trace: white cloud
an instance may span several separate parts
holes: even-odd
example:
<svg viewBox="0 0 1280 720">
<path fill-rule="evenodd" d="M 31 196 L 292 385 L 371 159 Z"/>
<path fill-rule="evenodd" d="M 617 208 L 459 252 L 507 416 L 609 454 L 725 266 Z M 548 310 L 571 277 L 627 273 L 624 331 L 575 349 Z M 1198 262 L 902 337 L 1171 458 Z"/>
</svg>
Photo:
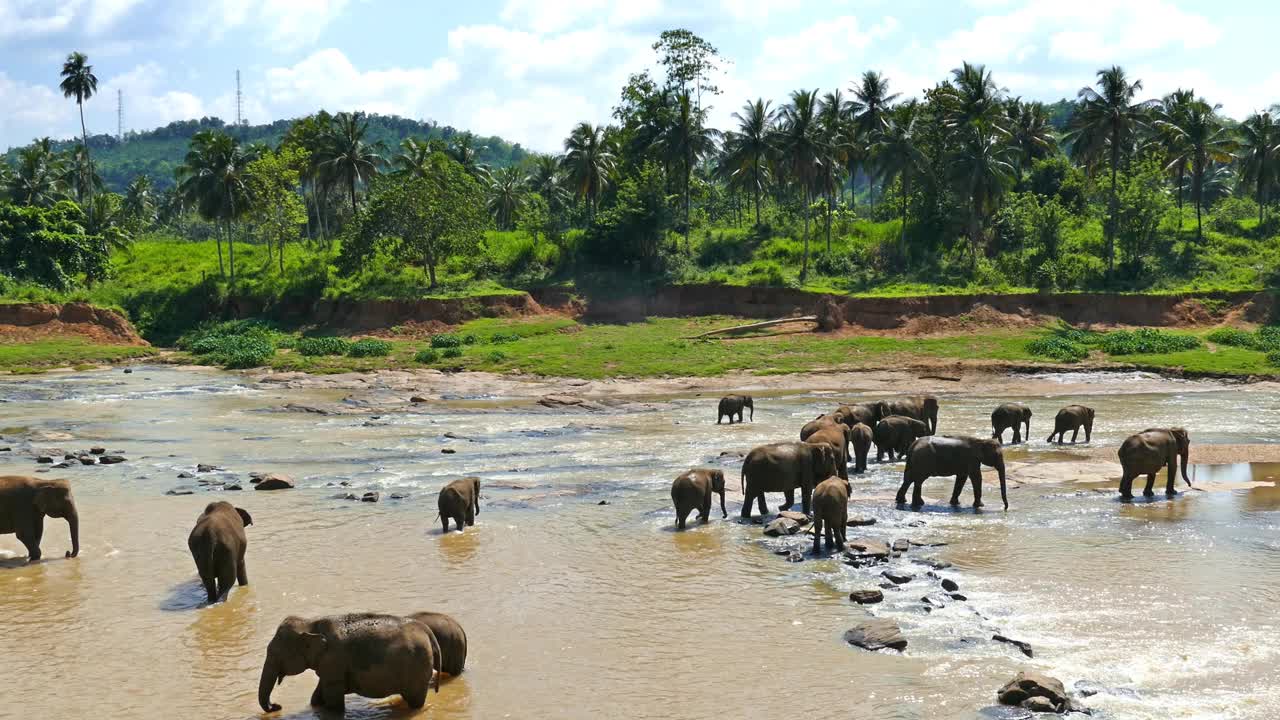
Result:
<svg viewBox="0 0 1280 720">
<path fill-rule="evenodd" d="M 49 86 L 25 84 L 12 79 L 0 70 L 0 106 L 6 109 L 0 115 L 0 137 L 10 140 L 15 144 L 25 143 L 37 135 L 50 135 L 58 137 L 69 133 L 69 123 L 71 116 L 71 106 Z"/>
<path fill-rule="evenodd" d="M 325 108 L 331 111 L 356 110 L 419 117 L 428 109 L 426 102 L 459 78 L 459 68 L 455 62 L 446 58 L 438 59 L 428 67 L 394 68 L 362 71 L 356 68 L 341 51 L 332 48 L 315 52 L 293 66 L 269 69 L 265 75 L 263 92 L 256 95 L 264 108 L 275 113 L 272 117 L 288 117 Z"/>
<path fill-rule="evenodd" d="M 572 31 L 557 35 L 544 35 L 492 25 L 463 26 L 448 33 L 448 46 L 452 52 L 462 56 L 470 55 L 469 60 L 494 64 L 507 78 L 515 80 L 522 79 L 532 71 L 572 71 L 579 74 L 584 68 L 595 67 L 602 57 L 615 52 L 622 46 L 635 43 L 629 38 L 620 38 L 617 34 L 602 28 Z"/>
<path fill-rule="evenodd" d="M 63 31 L 69 27 L 76 17 L 80 4 L 75 2 L 60 3 L 35 0 L 0 0 L 0 38 L 9 37 L 21 38 L 51 34 Z"/>
</svg>

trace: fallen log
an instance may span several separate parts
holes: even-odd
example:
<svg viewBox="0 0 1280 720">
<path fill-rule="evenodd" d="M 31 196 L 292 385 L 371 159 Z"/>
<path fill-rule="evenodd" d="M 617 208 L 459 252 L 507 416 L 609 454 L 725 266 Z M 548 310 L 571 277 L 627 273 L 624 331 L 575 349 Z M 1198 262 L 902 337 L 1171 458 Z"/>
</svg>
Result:
<svg viewBox="0 0 1280 720">
<path fill-rule="evenodd" d="M 714 335 L 734 333 L 796 322 L 809 322 L 818 323 L 818 317 L 812 316 L 807 316 L 791 317 L 753 323 L 714 330 L 697 335 L 685 338 L 683 339 L 699 339 Z"/>
</svg>

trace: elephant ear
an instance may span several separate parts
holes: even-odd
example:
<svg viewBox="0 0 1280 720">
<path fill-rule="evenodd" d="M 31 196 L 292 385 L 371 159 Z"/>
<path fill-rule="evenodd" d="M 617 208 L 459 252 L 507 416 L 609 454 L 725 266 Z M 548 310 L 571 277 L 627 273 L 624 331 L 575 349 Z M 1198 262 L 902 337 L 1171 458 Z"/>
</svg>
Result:
<svg viewBox="0 0 1280 720">
<path fill-rule="evenodd" d="M 327 639 L 322 635 L 317 633 L 303 632 L 300 637 L 303 649 L 303 653 L 309 667 L 314 669 L 319 663 L 319 659 L 323 654 L 327 648 Z"/>
<path fill-rule="evenodd" d="M 58 513 L 65 507 L 67 497 L 70 491 L 68 487 L 56 485 L 48 485 L 39 488 L 35 494 L 33 502 L 37 510 L 47 516 L 54 517 L 59 517 Z"/>
<path fill-rule="evenodd" d="M 725 476 L 722 470 L 715 470 L 712 474 L 712 488 L 714 492 L 724 492 L 725 488 Z"/>
<path fill-rule="evenodd" d="M 252 518 L 248 512 L 243 509 L 237 507 L 235 510 L 239 515 L 245 528 L 253 524 Z"/>
</svg>

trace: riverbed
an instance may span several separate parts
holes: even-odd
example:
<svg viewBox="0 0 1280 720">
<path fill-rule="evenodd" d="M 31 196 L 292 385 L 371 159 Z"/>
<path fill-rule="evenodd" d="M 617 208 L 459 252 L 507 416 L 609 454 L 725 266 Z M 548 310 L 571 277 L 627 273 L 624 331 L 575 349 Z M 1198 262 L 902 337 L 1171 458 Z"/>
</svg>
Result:
<svg viewBox="0 0 1280 720">
<path fill-rule="evenodd" d="M 999 402 L 1019 399 L 1033 408 L 1031 443 L 1010 449 L 1010 510 L 999 512 L 998 487 L 986 483 L 984 512 L 946 506 L 951 481 L 940 477 L 925 483 L 926 508 L 914 513 L 891 504 L 903 465 L 885 462 L 854 478 L 850 514 L 877 521 L 848 535 L 917 543 L 890 565 L 915 577 L 865 608 L 848 601 L 850 590 L 878 587 L 884 566 L 860 569 L 809 554 L 810 537 L 764 538 L 759 525 L 739 523 L 738 456 L 757 444 L 793 439 L 801 424 L 841 401 L 884 396 L 882 379 L 852 377 L 839 390 L 762 386 L 753 423 L 716 426 L 715 395 L 690 388 L 631 394 L 578 385 L 586 405 L 540 404 L 506 384 L 435 380 L 417 404 L 402 383 L 283 383 L 209 370 L 143 367 L 0 380 L 0 474 L 32 474 L 37 452 L 104 446 L 129 458 L 120 465 L 72 466 L 40 476 L 69 478 L 80 508 L 82 552 L 70 560 L 65 522 L 46 520 L 43 562 L 24 567 L 25 551 L 12 535 L 0 536 L 0 717 L 117 718 L 257 718 L 256 686 L 266 645 L 282 617 L 371 610 L 401 613 L 430 609 L 451 613 L 465 625 L 471 645 L 465 674 L 446 681 L 423 710 L 349 696 L 347 718 L 697 718 L 790 716 L 914 719 L 991 717 L 996 690 L 1022 668 L 1043 671 L 1092 694 L 1083 701 L 1104 718 L 1273 718 L 1280 710 L 1280 693 L 1271 678 L 1280 654 L 1274 607 L 1280 596 L 1280 465 L 1240 463 L 1270 457 L 1280 416 L 1280 390 L 1124 374 L 1051 374 L 977 383 L 898 379 L 895 388 L 918 387 L 941 397 L 940 433 L 990 435 L 989 412 Z M 1126 504 L 1117 501 L 1114 448 L 1131 432 L 1171 424 L 1188 428 L 1194 446 L 1241 447 L 1229 464 L 1194 464 L 1195 491 Z M 203 506 L 222 498 L 249 510 L 248 587 L 233 589 L 227 602 L 207 608 L 185 540 Z M 672 477 L 691 466 L 723 467 L 729 479 L 729 518 L 675 533 L 668 491 Z M 434 491 L 464 474 L 482 477 L 484 498 L 476 527 L 442 537 Z M 896 620 L 909 643 L 905 652 L 865 652 L 842 643 L 843 631 L 870 615 Z M 1098 417 L 1091 445 L 1048 446 L 1055 409 L 1072 402 L 1094 406 Z M 309 718 L 313 674 L 287 678 L 274 694 L 286 718 Z M 250 471 L 288 473 L 298 489 L 271 493 L 251 491 Z M 966 599 L 925 608 L 941 577 L 953 579 Z M 997 633 L 1030 643 L 1034 658 L 990 638 Z M 376 504 L 343 498 L 378 490 Z M 799 564 L 777 554 L 803 548 Z M 197 462 L 223 469 L 196 474 Z"/>
</svg>

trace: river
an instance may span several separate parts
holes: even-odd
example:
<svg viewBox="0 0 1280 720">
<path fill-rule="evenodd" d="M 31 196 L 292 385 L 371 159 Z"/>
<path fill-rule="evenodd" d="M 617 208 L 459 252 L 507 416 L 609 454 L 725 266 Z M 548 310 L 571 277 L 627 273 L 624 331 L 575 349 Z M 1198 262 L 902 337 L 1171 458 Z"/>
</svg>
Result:
<svg viewBox="0 0 1280 720">
<path fill-rule="evenodd" d="M 1016 717 L 991 710 L 997 689 L 1023 668 L 1102 690 L 1084 702 L 1108 718 L 1274 718 L 1280 711 L 1280 693 L 1271 677 L 1280 655 L 1274 608 L 1280 597 L 1280 466 L 1195 466 L 1195 480 L 1260 481 L 1243 488 L 1121 504 L 1113 477 L 1081 482 L 1012 483 L 1008 514 L 998 511 L 998 489 L 987 484 L 985 513 L 947 508 L 948 479 L 927 481 L 923 512 L 899 511 L 886 499 L 896 488 L 902 464 L 876 465 L 855 480 L 850 513 L 878 521 L 849 535 L 923 543 L 893 562 L 916 578 L 872 607 L 851 604 L 848 591 L 878 585 L 882 568 L 855 569 L 834 558 L 788 563 L 774 551 L 808 546 L 808 536 L 766 540 L 757 525 L 739 523 L 738 457 L 757 443 L 792 439 L 802 423 L 837 403 L 831 392 L 781 391 L 758 398 L 754 424 L 715 426 L 713 396 L 653 395 L 595 413 L 478 394 L 386 408 L 349 403 L 351 415 L 285 411 L 285 404 L 339 407 L 346 391 L 285 389 L 224 372 L 142 366 L 129 375 L 113 370 L 0 380 L 1 474 L 31 474 L 35 448 L 105 446 L 130 458 L 120 465 L 66 468 L 42 477 L 69 477 L 80 508 L 82 552 L 68 561 L 66 523 L 47 519 L 42 563 L 24 567 L 25 551 L 12 535 L 0 536 L 0 718 L 258 718 L 255 692 L 266 645 L 282 617 L 360 611 L 445 610 L 461 620 L 471 641 L 467 667 L 414 715 L 401 704 L 348 697 L 348 718 L 704 718 L 793 715 L 898 719 Z M 1195 444 L 1275 443 L 1280 393 L 1208 383 L 1106 375 L 1042 377 L 1035 395 L 999 398 L 955 384 L 942 396 L 941 432 L 989 435 L 989 412 L 1001 400 L 1023 400 L 1035 411 L 1029 447 L 1009 451 L 1010 460 L 1066 469 L 1077 456 L 1044 443 L 1057 407 L 1079 401 L 1098 410 L 1093 445 L 1114 448 L 1127 434 L 1150 426 L 1185 425 Z M 207 608 L 184 538 L 206 503 L 222 497 L 249 510 L 248 587 L 234 589 L 225 603 Z M 730 479 L 729 519 L 674 533 L 668 486 L 679 471 L 698 465 L 722 466 Z M 462 474 L 484 478 L 482 509 L 475 528 L 443 537 L 435 517 L 435 489 Z M 870 614 L 897 620 L 910 644 L 905 652 L 869 653 L 843 644 L 843 631 Z M 920 599 L 938 588 L 927 563 L 940 561 L 967 599 L 927 613 Z M 275 689 L 285 718 L 309 718 L 310 672 Z M 288 473 L 299 489 L 272 493 L 247 491 L 250 470 Z M 1034 660 L 990 638 L 996 632 L 1031 643 Z M 239 480 L 246 492 L 208 490 L 200 479 Z M 354 502 L 334 496 L 380 490 L 378 503 Z M 198 461 L 227 469 L 188 480 Z M 165 495 L 180 485 L 196 489 L 192 495 Z"/>
</svg>

